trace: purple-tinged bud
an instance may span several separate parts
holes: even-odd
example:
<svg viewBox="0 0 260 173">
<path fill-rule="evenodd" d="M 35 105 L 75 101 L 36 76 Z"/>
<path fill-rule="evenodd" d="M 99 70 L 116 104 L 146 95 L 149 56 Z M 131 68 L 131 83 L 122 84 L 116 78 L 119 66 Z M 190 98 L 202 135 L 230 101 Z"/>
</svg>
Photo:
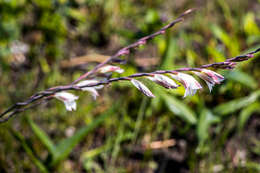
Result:
<svg viewBox="0 0 260 173">
<path fill-rule="evenodd" d="M 140 45 L 142 45 L 146 44 L 146 40 L 142 40 L 142 39 L 138 41 L 139 46 Z"/>
<path fill-rule="evenodd" d="M 118 56 L 125 55 L 129 54 L 130 53 L 129 49 L 123 49 L 119 51 Z"/>
<path fill-rule="evenodd" d="M 155 97 L 151 91 L 142 83 L 140 81 L 133 79 L 131 79 L 131 83 L 140 91 L 145 95 L 149 97 L 150 97 L 154 98 Z"/>
<path fill-rule="evenodd" d="M 112 72 L 123 73 L 124 71 L 124 70 L 117 66 L 109 65 L 107 65 L 102 67 L 99 69 L 100 74 L 101 73 L 105 73 Z"/>
<path fill-rule="evenodd" d="M 248 54 L 246 55 L 250 58 L 253 58 L 254 56 L 254 54 Z"/>
<path fill-rule="evenodd" d="M 152 81 L 155 82 L 160 85 L 168 89 L 178 88 L 176 87 L 180 86 L 176 84 L 173 80 L 168 77 L 164 75 L 159 74 L 155 74 L 152 76 L 148 76 L 147 78 Z"/>
<path fill-rule="evenodd" d="M 175 74 L 170 74 L 172 78 L 176 79 L 177 80 L 184 85 L 185 89 L 185 92 L 184 97 L 188 96 L 189 95 L 194 95 L 198 89 L 202 89 L 202 86 L 190 75 L 183 73 L 177 72 L 175 76 Z"/>
<path fill-rule="evenodd" d="M 161 34 L 165 34 L 165 30 L 161 30 L 160 32 Z"/>
<path fill-rule="evenodd" d="M 231 69 L 235 68 L 237 63 L 235 62 L 231 62 L 230 65 Z"/>
<path fill-rule="evenodd" d="M 213 79 L 216 84 L 220 84 L 224 79 L 225 78 L 221 75 L 213 71 L 206 69 L 202 69 L 201 72 L 206 74 Z"/>
<path fill-rule="evenodd" d="M 214 80 L 210 77 L 204 73 L 199 72 L 195 71 L 193 73 L 195 74 L 205 81 L 211 93 L 213 87 L 215 84 Z"/>
<path fill-rule="evenodd" d="M 205 81 L 208 86 L 208 87 L 210 91 L 211 92 L 214 85 L 216 84 L 220 84 L 224 79 L 225 78 L 221 75 L 213 71 L 206 69 L 202 69 L 201 72 L 198 72 L 194 71 L 193 73 L 195 74 Z"/>
</svg>

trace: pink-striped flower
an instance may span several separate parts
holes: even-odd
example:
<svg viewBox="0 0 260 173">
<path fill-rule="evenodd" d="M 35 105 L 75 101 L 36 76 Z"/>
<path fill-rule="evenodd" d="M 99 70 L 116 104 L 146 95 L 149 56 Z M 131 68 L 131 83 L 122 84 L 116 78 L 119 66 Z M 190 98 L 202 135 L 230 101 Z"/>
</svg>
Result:
<svg viewBox="0 0 260 173">
<path fill-rule="evenodd" d="M 152 76 L 148 76 L 147 78 L 152 81 L 155 82 L 160 85 L 168 89 L 177 88 L 178 86 L 173 80 L 168 77 L 164 75 L 159 74 L 155 74 Z"/>
<path fill-rule="evenodd" d="M 117 66 L 109 65 L 107 65 L 102 67 L 99 69 L 100 74 L 101 73 L 105 73 L 112 72 L 123 73 L 124 71 L 124 70 Z"/>
<path fill-rule="evenodd" d="M 66 108 L 66 110 L 70 111 L 75 110 L 76 110 L 76 101 L 74 101 L 78 99 L 78 96 L 76 96 L 70 93 L 66 92 L 57 92 L 59 93 L 55 93 L 54 96 L 56 98 L 59 100 L 63 101 Z"/>
<path fill-rule="evenodd" d="M 194 71 L 193 73 L 195 74 L 205 81 L 208 86 L 208 87 L 210 91 L 210 93 L 212 89 L 215 84 L 220 84 L 224 79 L 225 78 L 221 75 L 213 71 L 206 69 L 202 69 L 201 72 L 198 72 Z"/>
<path fill-rule="evenodd" d="M 77 84 L 76 85 L 76 86 L 81 87 L 82 87 L 81 90 L 90 92 L 93 98 L 96 99 L 97 95 L 98 97 L 99 95 L 97 91 L 97 89 L 102 89 L 103 87 L 103 85 L 101 85 L 90 87 L 84 87 L 82 86 L 93 85 L 99 83 L 99 81 L 97 80 L 85 80 L 83 81 L 82 81 Z"/>
<path fill-rule="evenodd" d="M 184 85 L 185 89 L 185 92 L 184 97 L 188 96 L 189 95 L 194 95 L 198 89 L 202 89 L 202 86 L 190 75 L 178 72 L 176 73 L 178 74 L 170 74 L 172 78 L 176 79 L 177 80 Z"/>
<path fill-rule="evenodd" d="M 137 80 L 133 79 L 131 79 L 131 83 L 140 91 L 145 95 L 149 97 L 155 97 L 153 94 L 144 84 Z"/>
</svg>

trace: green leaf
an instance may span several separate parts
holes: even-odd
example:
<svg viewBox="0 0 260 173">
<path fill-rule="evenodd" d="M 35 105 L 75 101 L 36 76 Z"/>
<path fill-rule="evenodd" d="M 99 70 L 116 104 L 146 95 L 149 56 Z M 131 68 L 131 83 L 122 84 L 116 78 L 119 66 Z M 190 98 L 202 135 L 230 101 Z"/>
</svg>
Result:
<svg viewBox="0 0 260 173">
<path fill-rule="evenodd" d="M 155 93 L 160 93 L 160 94 L 169 110 L 184 120 L 191 124 L 195 124 L 197 121 L 195 113 L 187 106 L 182 102 L 177 99 L 173 96 L 172 95 L 168 95 L 162 91 L 159 91 L 159 90 Z"/>
<path fill-rule="evenodd" d="M 42 162 L 39 160 L 38 159 L 34 154 L 34 153 L 31 148 L 27 143 L 25 139 L 22 135 L 22 134 L 17 131 L 15 131 L 12 129 L 10 129 L 10 131 L 12 134 L 21 144 L 28 156 L 32 161 L 38 168 L 40 171 L 40 172 L 44 173 L 48 173 L 49 172 Z"/>
<path fill-rule="evenodd" d="M 256 21 L 255 23 L 255 18 L 254 13 L 251 12 L 246 14 L 243 23 L 244 21 L 243 28 L 244 26 L 244 31 L 249 35 L 254 35 L 256 36 L 260 34 L 260 29 L 258 27 Z"/>
<path fill-rule="evenodd" d="M 54 144 L 44 131 L 39 127 L 38 126 L 38 125 L 34 123 L 32 119 L 28 116 L 27 115 L 27 120 L 32 129 L 32 130 L 34 133 L 39 139 L 44 146 L 45 144 L 45 146 L 49 152 L 53 155 L 55 155 L 55 146 Z"/>
<path fill-rule="evenodd" d="M 66 159 L 69 155 L 73 149 L 80 141 L 84 139 L 86 135 L 87 135 L 93 130 L 103 123 L 107 117 L 109 117 L 114 111 L 115 107 L 119 108 L 117 107 L 119 106 L 114 106 L 111 108 L 102 115 L 101 115 L 95 120 L 90 124 L 87 126 L 83 127 L 79 130 L 72 136 L 61 141 L 59 143 L 56 147 L 56 152 L 52 161 L 50 165 L 52 167 L 56 165 L 61 161 Z"/>
<path fill-rule="evenodd" d="M 203 109 L 200 115 L 198 122 L 197 131 L 197 135 L 199 139 L 200 143 L 204 143 L 206 139 L 208 139 L 209 134 L 208 131 L 209 128 L 211 124 L 216 123 L 220 121 L 220 118 L 215 116 L 215 115 L 211 114 L 213 113 L 206 109 Z"/>
<path fill-rule="evenodd" d="M 250 95 L 246 97 L 230 101 L 231 102 L 224 103 L 220 105 L 215 108 L 214 108 L 213 112 L 216 114 L 221 115 L 225 115 L 230 114 L 237 111 L 242 108 L 245 107 L 250 104 L 254 102 L 259 98 L 260 94 L 260 90 L 257 90 Z"/>
<path fill-rule="evenodd" d="M 252 113 L 256 112 L 260 112 L 260 103 L 258 102 L 254 102 L 256 103 L 251 104 L 242 110 L 239 116 L 239 129 L 242 130 L 242 129 L 249 118 L 252 114 Z"/>
<path fill-rule="evenodd" d="M 243 72 L 238 70 L 233 70 L 229 72 L 224 75 L 226 78 L 242 84 L 252 89 L 256 89 L 258 84 L 257 85 L 257 81 L 251 76 L 246 73 Z"/>
<path fill-rule="evenodd" d="M 179 48 L 177 47 L 179 47 L 175 38 L 171 37 L 172 38 L 169 38 L 167 45 L 166 51 L 160 68 L 163 69 L 173 69 L 174 67 L 174 62 L 177 57 L 178 59 L 178 56 L 180 56 Z"/>
<path fill-rule="evenodd" d="M 227 33 L 220 27 L 216 25 L 213 25 L 210 27 L 212 31 L 215 36 L 216 37 L 224 43 L 225 45 L 229 50 L 233 57 L 234 56 L 236 55 L 239 54 L 239 46 L 238 41 L 234 38 L 230 37 L 228 33 Z"/>
</svg>

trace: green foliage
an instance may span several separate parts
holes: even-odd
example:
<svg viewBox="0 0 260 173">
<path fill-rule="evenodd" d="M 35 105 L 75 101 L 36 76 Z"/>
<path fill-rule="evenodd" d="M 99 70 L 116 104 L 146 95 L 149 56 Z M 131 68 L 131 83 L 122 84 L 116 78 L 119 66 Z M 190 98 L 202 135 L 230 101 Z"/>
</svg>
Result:
<svg viewBox="0 0 260 173">
<path fill-rule="evenodd" d="M 184 103 L 182 101 L 175 98 L 173 97 L 175 96 L 170 96 L 166 94 L 161 92 L 162 93 L 160 93 L 164 101 L 168 108 L 173 114 L 174 115 L 180 116 L 181 118 L 189 123 L 194 124 L 197 122 L 197 119 L 194 112 Z"/>
<path fill-rule="evenodd" d="M 216 114 L 223 115 L 230 115 L 230 114 L 235 112 L 242 108 L 246 107 L 248 105 L 257 101 L 260 96 L 260 90 L 257 90 L 250 95 L 243 98 L 236 99 L 226 103 L 223 103 L 213 109 L 213 110 Z"/>
<path fill-rule="evenodd" d="M 100 116 L 95 120 L 86 126 L 80 129 L 72 136 L 59 141 L 59 143 L 55 145 L 45 132 L 36 124 L 33 122 L 31 118 L 27 117 L 27 120 L 32 129 L 34 133 L 43 145 L 45 146 L 49 153 L 49 155 L 46 161 L 45 162 L 49 168 L 56 167 L 62 161 L 68 158 L 69 155 L 73 150 L 77 144 L 85 138 L 85 137 L 102 123 L 110 116 L 114 113 L 115 109 L 118 109 L 119 107 L 115 105 L 102 115 L 98 115 Z M 15 135 L 24 146 L 27 153 L 29 152 L 31 156 L 33 161 L 36 162 L 37 168 L 38 166 L 40 170 L 43 170 L 41 163 L 37 159 L 36 161 L 35 157 L 32 152 L 28 149 L 27 148 L 28 146 L 24 143 L 24 139 L 21 136 L 21 135 L 15 132 Z M 44 169 L 48 169 L 47 168 L 44 167 Z"/>
<path fill-rule="evenodd" d="M 205 141 L 209 138 L 209 130 L 210 126 L 214 123 L 218 123 L 220 122 L 220 118 L 214 115 L 210 111 L 205 109 L 204 111 L 203 109 L 199 117 L 197 128 L 197 135 L 201 146 L 202 145 L 203 145 Z"/>
</svg>

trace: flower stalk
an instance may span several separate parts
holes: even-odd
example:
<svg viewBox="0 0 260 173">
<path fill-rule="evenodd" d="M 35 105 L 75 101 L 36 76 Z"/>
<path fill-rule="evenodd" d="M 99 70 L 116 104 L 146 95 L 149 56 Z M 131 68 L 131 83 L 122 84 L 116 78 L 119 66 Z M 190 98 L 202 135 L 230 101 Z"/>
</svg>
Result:
<svg viewBox="0 0 260 173">
<path fill-rule="evenodd" d="M 197 68 L 183 68 L 172 70 L 161 70 L 148 73 L 138 73 L 130 75 L 130 76 L 106 79 L 105 80 L 89 79 L 89 78 L 98 73 L 109 73 L 113 72 L 122 73 L 123 69 L 113 65 L 108 65 L 111 63 L 117 62 L 121 56 L 131 53 L 131 50 L 139 46 L 147 43 L 147 41 L 152 39 L 157 36 L 165 33 L 167 29 L 182 21 L 186 15 L 191 13 L 193 10 L 191 9 L 186 11 L 173 21 L 154 33 L 144 37 L 129 45 L 119 50 L 113 55 L 103 62 L 99 64 L 90 71 L 84 74 L 70 84 L 62 86 L 53 87 L 36 93 L 26 100 L 25 101 L 16 103 L 5 111 L 0 114 L 0 123 L 7 121 L 16 114 L 24 111 L 29 108 L 32 108 L 40 104 L 53 98 L 59 99 L 64 102 L 65 106 L 68 111 L 76 110 L 76 101 L 79 97 L 67 92 L 68 90 L 85 91 L 90 92 L 94 99 L 99 95 L 97 90 L 101 89 L 105 85 L 115 82 L 122 81 L 129 81 L 140 91 L 145 95 L 149 97 L 155 97 L 153 93 L 142 83 L 135 78 L 146 78 L 168 89 L 174 89 L 180 86 L 176 84 L 175 80 L 180 82 L 185 88 L 185 92 L 184 97 L 195 94 L 197 90 L 203 89 L 198 81 L 190 75 L 185 73 L 192 73 L 204 80 L 208 86 L 211 92 L 213 85 L 220 84 L 224 80 L 223 76 L 206 68 L 219 69 L 227 69 L 227 70 L 235 68 L 237 63 L 253 58 L 256 53 L 260 52 L 260 48 L 257 49 L 244 55 L 239 55 L 235 57 L 227 59 L 226 61 L 203 65 Z M 167 76 L 168 74 L 172 79 Z"/>
</svg>

